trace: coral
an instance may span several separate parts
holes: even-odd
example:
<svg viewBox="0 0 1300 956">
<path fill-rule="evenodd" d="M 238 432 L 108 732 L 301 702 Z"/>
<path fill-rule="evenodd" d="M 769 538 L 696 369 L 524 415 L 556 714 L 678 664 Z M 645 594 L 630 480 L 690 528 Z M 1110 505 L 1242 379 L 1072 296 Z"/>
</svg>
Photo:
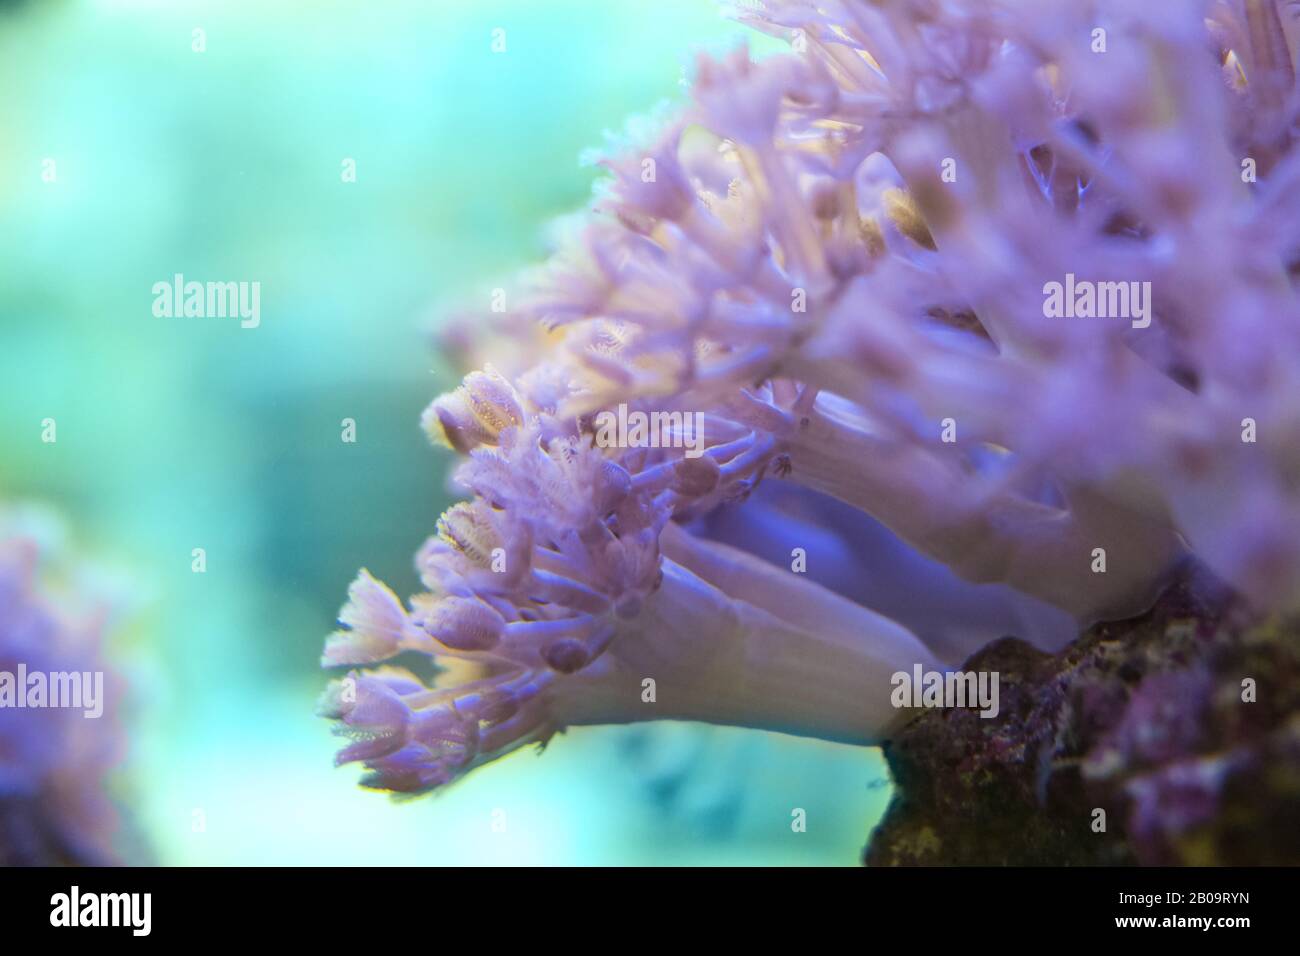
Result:
<svg viewBox="0 0 1300 956">
<path fill-rule="evenodd" d="M 455 478 L 473 498 L 449 510 L 416 561 L 426 591 L 408 604 L 363 571 L 326 647 L 324 665 L 362 667 L 330 686 L 320 708 L 352 742 L 338 758 L 367 764 L 370 786 L 419 793 L 568 725 L 679 717 L 873 744 L 889 737 L 904 718 L 887 700 L 891 672 L 957 663 L 988 641 L 990 621 L 1018 618 L 1030 643 L 1052 652 L 1078 627 L 1142 614 L 1190 553 L 1241 594 L 1255 612 L 1294 610 L 1300 593 L 1300 321 L 1293 282 L 1300 271 L 1300 157 L 1294 149 L 1296 28 L 1272 0 L 1137 5 L 1123 0 L 776 0 L 738 6 L 741 19 L 791 41 L 792 53 L 755 61 L 744 51 L 698 61 L 689 104 L 605 162 L 610 172 L 587 216 L 565 223 L 553 258 L 500 296 L 509 309 L 466 318 L 452 337 L 458 354 L 491 359 L 425 412 L 428 435 L 466 457 Z M 831 500 L 870 517 L 881 531 L 880 554 L 853 554 L 869 570 L 886 550 L 927 562 L 891 617 L 814 578 L 753 556 L 744 524 L 793 522 Z M 600 418 L 615 411 L 659 424 L 652 441 L 606 442 Z M 388 660 L 411 651 L 445 666 L 432 688 Z M 709 535 L 727 510 L 738 512 L 730 544 Z M 795 498 L 761 497 L 759 483 L 778 484 Z M 968 601 L 944 622 L 944 592 Z M 1100 316 L 1092 289 L 1120 310 Z M 702 428 L 702 455 L 688 453 Z"/>
<path fill-rule="evenodd" d="M 73 604 L 51 587 L 37 538 L 30 535 L 19 511 L 0 512 L 0 839 L 0 865 L 102 865 L 118 861 L 119 814 L 109 795 L 108 779 L 124 748 L 116 720 L 122 684 L 100 656 L 106 616 L 93 606 L 76 613 L 65 609 Z M 55 694 L 58 680 L 70 680 L 77 690 Z"/>
</svg>

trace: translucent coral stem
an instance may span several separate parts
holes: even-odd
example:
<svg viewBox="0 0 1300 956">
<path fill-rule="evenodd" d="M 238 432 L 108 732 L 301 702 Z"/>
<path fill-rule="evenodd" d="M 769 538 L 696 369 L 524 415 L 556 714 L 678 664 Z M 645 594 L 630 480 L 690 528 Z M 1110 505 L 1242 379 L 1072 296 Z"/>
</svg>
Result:
<svg viewBox="0 0 1300 956">
<path fill-rule="evenodd" d="M 878 438 L 830 416 L 814 413 L 791 442 L 792 480 L 831 495 L 872 515 L 913 547 L 944 563 L 969 581 L 1004 583 L 1065 610 L 1088 622 L 1104 616 L 1125 616 L 1145 610 L 1154 599 L 1167 569 L 1182 550 L 1178 536 L 1166 525 L 1085 492 L 1076 493 L 1069 508 L 1052 507 L 1012 493 L 997 493 L 991 500 L 975 493 L 972 478 L 956 463 L 917 445 Z"/>
<path fill-rule="evenodd" d="M 653 719 L 681 719 L 770 730 L 854 744 L 880 743 L 903 714 L 890 704 L 891 676 L 919 664 L 929 669 L 939 665 L 914 634 L 893 621 L 838 596 L 797 573 L 770 565 L 744 552 L 694 537 L 671 524 L 661 537 L 664 553 L 662 585 L 633 626 L 621 632 L 600 666 L 574 678 L 586 685 L 556 706 L 562 723 L 583 724 L 620 723 Z M 645 700 L 646 678 L 654 680 L 654 701 Z"/>
</svg>

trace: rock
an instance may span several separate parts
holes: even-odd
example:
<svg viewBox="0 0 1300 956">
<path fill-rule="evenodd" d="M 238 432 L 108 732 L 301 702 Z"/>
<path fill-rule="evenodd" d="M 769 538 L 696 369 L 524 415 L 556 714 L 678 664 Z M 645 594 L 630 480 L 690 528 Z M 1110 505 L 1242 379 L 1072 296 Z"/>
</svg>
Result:
<svg viewBox="0 0 1300 956">
<path fill-rule="evenodd" d="M 973 709 L 922 710 L 884 749 L 895 782 L 895 796 L 865 851 L 867 865 L 1294 865 L 1300 863 L 1300 618 L 1258 618 L 1203 571 L 1189 568 L 1145 616 L 1094 626 L 1058 655 L 1043 654 L 1016 637 L 1005 637 L 981 649 L 960 667 L 965 671 L 998 671 L 1002 706 L 996 718 L 984 719 Z"/>
</svg>

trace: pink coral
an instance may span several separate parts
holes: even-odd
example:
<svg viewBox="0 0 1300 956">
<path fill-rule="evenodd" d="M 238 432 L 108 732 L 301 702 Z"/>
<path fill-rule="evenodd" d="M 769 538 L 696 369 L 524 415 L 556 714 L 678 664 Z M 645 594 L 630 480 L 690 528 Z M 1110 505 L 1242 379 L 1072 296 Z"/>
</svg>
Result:
<svg viewBox="0 0 1300 956">
<path fill-rule="evenodd" d="M 872 743 L 889 731 L 888 674 L 965 654 L 989 635 L 937 642 L 797 574 L 700 535 L 697 518 L 750 497 L 764 477 L 858 508 L 911 548 L 965 578 L 1084 623 L 1134 614 L 1150 605 L 1174 563 L 1190 552 L 1263 608 L 1293 607 L 1300 592 L 1300 319 L 1294 283 L 1300 268 L 1300 153 L 1296 149 L 1296 5 L 1264 0 L 1147 4 L 1034 0 L 776 0 L 742 5 L 741 18 L 792 43 L 793 52 L 755 62 L 743 51 L 699 62 L 691 102 L 650 141 L 613 158 L 591 215 L 473 336 L 494 362 L 426 412 L 427 431 L 468 458 L 456 475 L 473 499 L 450 510 L 417 561 L 426 588 L 408 607 L 363 573 L 326 652 L 326 664 L 377 664 L 403 648 L 456 664 L 432 690 L 390 667 L 335 684 L 323 708 L 356 741 L 339 759 L 366 761 L 379 787 L 418 792 L 568 724 L 680 717 Z M 701 415 L 707 448 L 697 460 L 672 447 L 606 447 L 595 440 L 597 416 L 616 408 Z M 1147 284 L 1146 321 L 1052 315 L 1048 289 L 1075 282 Z"/>
</svg>

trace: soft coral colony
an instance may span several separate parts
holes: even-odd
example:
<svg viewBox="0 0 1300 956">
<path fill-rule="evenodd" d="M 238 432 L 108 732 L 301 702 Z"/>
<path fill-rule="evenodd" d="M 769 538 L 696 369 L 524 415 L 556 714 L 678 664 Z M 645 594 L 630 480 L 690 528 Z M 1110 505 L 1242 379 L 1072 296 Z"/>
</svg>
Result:
<svg viewBox="0 0 1300 956">
<path fill-rule="evenodd" d="M 0 674 L 8 683 L 9 699 L 0 701 L 0 865 L 103 865 L 119 861 L 124 837 L 119 813 L 109 793 L 109 778 L 122 753 L 124 741 L 118 720 L 121 680 L 105 667 L 102 646 L 108 623 L 108 609 L 98 597 L 91 603 L 79 591 L 68 593 L 54 588 L 56 566 L 69 563 L 58 559 L 60 528 L 46 513 L 25 507 L 4 507 L 0 509 Z M 73 681 L 73 706 L 57 695 Z M 94 676 L 94 701 L 89 697 Z M 72 602 L 78 610 L 65 609 Z"/>
<path fill-rule="evenodd" d="M 1011 592 L 1081 624 L 1129 616 L 1150 606 L 1174 566 L 1192 555 L 1264 610 L 1290 608 L 1300 593 L 1300 318 L 1293 281 L 1300 265 L 1300 153 L 1295 148 L 1297 26 L 1280 0 L 1156 3 L 1019 0 L 776 0 L 739 7 L 740 18 L 791 43 L 792 52 L 754 61 L 744 52 L 698 62 L 690 103 L 646 141 L 606 161 L 613 175 L 551 260 L 513 290 L 508 314 L 480 317 L 464 339 L 491 361 L 425 412 L 428 433 L 467 457 L 455 476 L 473 498 L 450 509 L 416 560 L 426 590 L 407 605 L 363 570 L 324 652 L 326 666 L 361 666 L 329 687 L 321 708 L 351 740 L 338 759 L 365 763 L 371 787 L 420 793 L 569 725 L 679 717 L 864 743 L 881 740 L 899 715 L 888 703 L 892 671 L 957 663 L 985 637 L 945 643 L 701 531 L 717 506 L 757 507 L 759 481 L 795 490 L 782 497 L 835 498 L 876 520 L 907 546 L 983 587 Z M 1150 281 L 1152 324 L 1045 316 L 1044 289 L 1069 275 L 1083 281 Z M 604 447 L 594 439 L 597 414 L 618 407 L 703 414 L 706 451 L 698 458 L 669 447 Z M 426 654 L 443 667 L 432 688 L 386 661 L 405 650 Z"/>
</svg>

